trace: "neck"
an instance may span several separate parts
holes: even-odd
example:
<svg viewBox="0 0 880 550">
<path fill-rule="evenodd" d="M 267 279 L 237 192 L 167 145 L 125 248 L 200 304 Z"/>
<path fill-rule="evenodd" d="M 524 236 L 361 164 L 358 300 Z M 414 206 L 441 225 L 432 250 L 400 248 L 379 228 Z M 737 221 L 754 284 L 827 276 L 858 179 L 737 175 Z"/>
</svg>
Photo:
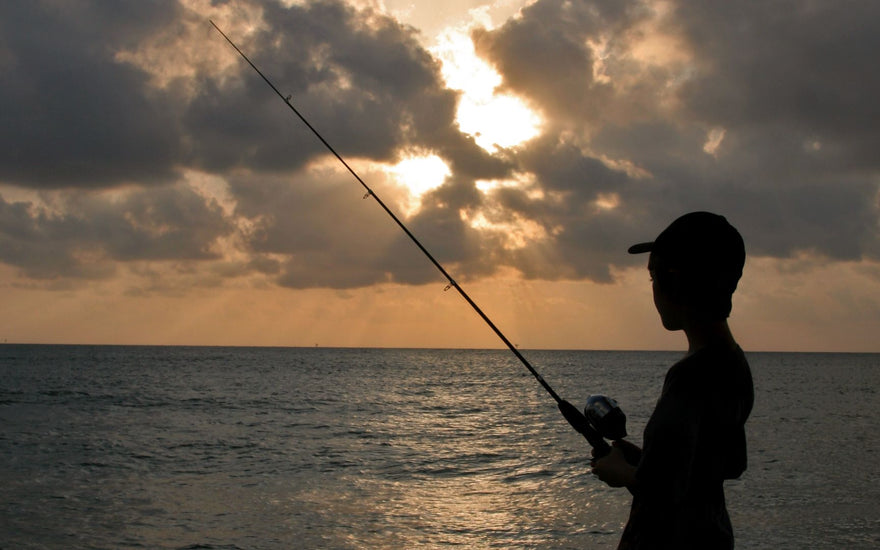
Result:
<svg viewBox="0 0 880 550">
<path fill-rule="evenodd" d="M 705 348 L 712 346 L 727 346 L 729 347 L 737 345 L 726 320 L 710 321 L 702 320 L 698 322 L 686 323 L 684 329 L 688 342 L 688 355 L 691 355 Z"/>
</svg>

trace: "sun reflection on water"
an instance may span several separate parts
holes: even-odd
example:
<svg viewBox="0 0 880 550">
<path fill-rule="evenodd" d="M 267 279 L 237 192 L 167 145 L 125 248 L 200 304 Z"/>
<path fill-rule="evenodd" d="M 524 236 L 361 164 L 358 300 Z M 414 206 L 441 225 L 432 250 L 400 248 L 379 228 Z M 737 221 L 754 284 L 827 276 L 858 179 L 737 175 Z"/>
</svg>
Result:
<svg viewBox="0 0 880 550">
<path fill-rule="evenodd" d="M 357 548 L 436 548 L 449 546 L 519 548 L 550 548 L 572 543 L 572 536 L 594 541 L 608 533 L 609 543 L 618 534 L 624 510 L 616 506 L 597 513 L 591 504 L 594 496 L 603 496 L 606 489 L 592 482 L 583 462 L 587 452 L 582 442 L 571 437 L 557 412 L 517 369 L 512 372 L 506 356 L 488 352 L 484 359 L 492 366 L 454 362 L 407 376 L 406 383 L 396 380 L 383 385 L 381 394 L 361 396 L 363 400 L 381 399 L 381 410 L 359 405 L 351 420 L 357 424 L 356 437 L 350 438 L 351 452 L 366 459 L 341 477 L 331 476 L 328 483 L 317 483 L 293 498 L 302 513 L 318 514 L 317 522 L 336 526 L 324 536 L 330 546 Z M 560 444 L 560 434 L 574 440 L 574 450 Z M 336 458 L 346 455 L 341 448 Z"/>
</svg>

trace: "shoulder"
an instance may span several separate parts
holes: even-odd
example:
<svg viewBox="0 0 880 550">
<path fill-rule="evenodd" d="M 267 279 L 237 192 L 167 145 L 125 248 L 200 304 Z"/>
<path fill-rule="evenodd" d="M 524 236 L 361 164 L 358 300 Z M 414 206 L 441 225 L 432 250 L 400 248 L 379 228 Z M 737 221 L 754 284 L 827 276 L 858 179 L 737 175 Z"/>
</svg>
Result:
<svg viewBox="0 0 880 550">
<path fill-rule="evenodd" d="M 667 378 L 703 376 L 710 374 L 718 375 L 724 373 L 746 375 L 751 373 L 745 354 L 738 345 L 731 346 L 711 346 L 698 351 L 680 360 L 670 368 L 667 374 Z"/>
<path fill-rule="evenodd" d="M 750 368 L 746 357 L 740 346 L 716 346 L 700 350 L 684 358 L 672 366 L 667 373 L 664 388 L 668 391 L 673 391 L 677 388 L 684 390 L 700 390 L 702 394 L 719 392 L 724 394 L 733 393 L 750 395 L 752 391 L 752 381 Z"/>
</svg>

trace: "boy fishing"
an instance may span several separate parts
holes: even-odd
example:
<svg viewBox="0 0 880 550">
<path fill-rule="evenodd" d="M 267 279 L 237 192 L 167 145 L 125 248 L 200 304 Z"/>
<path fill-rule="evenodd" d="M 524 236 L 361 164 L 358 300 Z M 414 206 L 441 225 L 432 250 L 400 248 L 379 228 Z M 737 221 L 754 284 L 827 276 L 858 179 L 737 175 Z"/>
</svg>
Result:
<svg viewBox="0 0 880 550">
<path fill-rule="evenodd" d="M 688 343 L 688 353 L 668 370 L 660 396 L 644 431 L 642 448 L 625 441 L 616 441 L 609 454 L 591 461 L 592 473 L 612 487 L 625 487 L 633 494 L 631 512 L 617 549 L 729 549 L 734 547 L 733 533 L 724 498 L 723 481 L 741 476 L 747 466 L 744 425 L 754 403 L 753 385 L 749 366 L 727 323 L 733 294 L 741 276 L 745 258 L 744 242 L 735 228 L 723 217 L 706 212 L 694 212 L 678 218 L 653 241 L 632 246 L 628 251 L 633 254 L 650 252 L 648 266 L 653 286 L 654 302 L 665 329 L 684 332 Z"/>
</svg>

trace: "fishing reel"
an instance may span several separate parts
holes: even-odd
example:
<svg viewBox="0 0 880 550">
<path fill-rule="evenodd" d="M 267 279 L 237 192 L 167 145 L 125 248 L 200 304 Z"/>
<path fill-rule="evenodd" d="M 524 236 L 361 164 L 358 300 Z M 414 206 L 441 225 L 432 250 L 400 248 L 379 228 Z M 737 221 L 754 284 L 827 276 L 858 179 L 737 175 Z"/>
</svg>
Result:
<svg viewBox="0 0 880 550">
<path fill-rule="evenodd" d="M 603 395 L 592 395 L 588 397 L 584 411 L 584 415 L 591 426 L 602 438 L 612 440 L 624 439 L 627 435 L 626 428 L 626 417 L 615 400 Z"/>
<path fill-rule="evenodd" d="M 594 456 L 598 458 L 606 455 L 611 448 L 606 439 L 613 440 L 623 439 L 627 434 L 625 425 L 626 421 L 625 415 L 615 400 L 603 395 L 592 395 L 588 397 L 583 414 L 568 401 L 562 400 L 558 403 L 559 408 L 563 415 L 573 428 L 585 437 L 595 451 Z"/>
</svg>

